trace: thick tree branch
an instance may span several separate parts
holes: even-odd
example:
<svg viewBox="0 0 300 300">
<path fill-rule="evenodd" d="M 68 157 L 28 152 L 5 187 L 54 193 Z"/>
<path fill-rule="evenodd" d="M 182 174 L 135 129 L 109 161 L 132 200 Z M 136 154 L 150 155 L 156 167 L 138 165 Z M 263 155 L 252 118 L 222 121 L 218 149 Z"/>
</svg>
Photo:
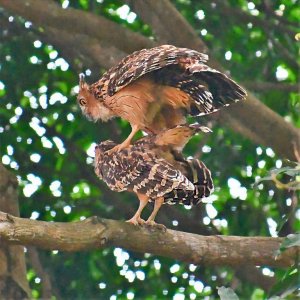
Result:
<svg viewBox="0 0 300 300">
<path fill-rule="evenodd" d="M 21 244 L 27 246 L 34 246 L 45 249 L 68 251 L 80 251 L 92 249 L 98 249 L 113 246 L 144 253 L 148 252 L 158 255 L 169 257 L 186 262 L 208 265 L 227 265 L 231 266 L 246 265 L 281 267 L 286 267 L 294 264 L 299 247 L 290 248 L 276 258 L 276 252 L 282 242 L 282 238 L 258 237 L 218 236 L 203 236 L 171 230 L 164 231 L 158 228 L 146 227 L 137 227 L 123 222 L 93 217 L 82 221 L 70 223 L 58 223 L 38 221 L 19 218 L 0 212 L 0 239 L 13 244 Z"/>
<path fill-rule="evenodd" d="M 6 0 L 1 0 L 0 5 L 6 9 L 27 19 L 39 26 L 46 27 L 52 27 L 61 30 L 63 25 L 63 29 L 70 32 L 87 35 L 113 45 L 117 44 L 119 49 L 126 52 L 131 52 L 138 48 L 151 47 L 151 40 L 143 36 L 117 24 L 101 16 L 97 16 L 91 13 L 71 8 L 64 10 L 58 4 L 53 1 L 19 0 L 14 1 Z M 88 47 L 88 45 L 84 45 L 84 47 Z M 133 43 L 129 41 L 135 41 Z"/>
<path fill-rule="evenodd" d="M 298 84 L 294 84 L 282 82 L 268 82 L 250 81 L 246 81 L 248 82 L 243 82 L 243 85 L 252 90 L 260 92 L 266 92 L 276 90 L 276 91 L 291 92 L 295 92 L 295 93 L 299 92 L 300 88 Z"/>
<path fill-rule="evenodd" d="M 56 46 L 61 52 L 64 57 L 68 57 L 72 61 L 77 63 L 79 59 L 80 64 L 78 68 L 80 72 L 83 68 L 82 62 L 84 62 L 84 68 L 89 68 L 95 71 L 95 76 L 99 77 L 100 67 L 107 69 L 122 59 L 126 54 L 126 53 L 109 44 L 103 42 L 99 44 L 99 40 L 87 35 L 80 33 L 74 33 L 70 34 L 70 32 L 53 27 L 49 27 L 46 31 L 40 33 L 41 38 L 47 40 L 47 42 Z M 84 45 L 89 45 L 86 47 L 78 47 L 79 44 Z M 97 80 L 98 78 L 94 79 Z"/>
</svg>

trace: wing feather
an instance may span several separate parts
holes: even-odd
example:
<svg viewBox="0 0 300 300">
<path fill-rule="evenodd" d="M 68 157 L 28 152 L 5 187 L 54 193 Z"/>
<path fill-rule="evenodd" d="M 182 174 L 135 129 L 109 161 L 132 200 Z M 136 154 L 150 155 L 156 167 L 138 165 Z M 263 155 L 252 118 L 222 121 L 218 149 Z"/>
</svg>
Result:
<svg viewBox="0 0 300 300">
<path fill-rule="evenodd" d="M 155 82 L 159 84 L 173 87 L 184 92 L 191 97 L 192 101 L 189 112 L 192 116 L 199 116 L 215 112 L 221 108 L 221 107 L 230 105 L 231 103 L 239 101 L 246 98 L 247 92 L 234 81 L 224 74 L 198 61 L 196 62 L 187 62 L 184 66 L 185 71 L 183 72 L 181 67 L 174 65 L 158 70 L 154 75 Z"/>
<path fill-rule="evenodd" d="M 127 56 L 116 65 L 105 73 L 99 81 L 93 84 L 93 88 L 98 90 L 97 95 L 103 98 L 107 95 L 112 96 L 121 89 L 147 73 L 155 71 L 170 65 L 177 65 L 189 61 L 206 62 L 209 56 L 190 49 L 184 48 L 180 48 L 170 45 L 164 45 L 148 49 L 144 49 L 135 52 Z"/>
<path fill-rule="evenodd" d="M 105 152 L 102 152 L 102 155 L 98 155 L 96 150 L 95 165 L 95 172 L 109 187 L 111 189 L 119 192 L 127 190 L 131 190 L 135 192 L 143 193 L 147 195 L 151 198 L 155 198 L 160 197 L 176 188 L 187 190 L 195 190 L 194 186 L 180 171 L 175 169 L 172 165 L 165 160 L 161 158 L 156 157 L 154 153 L 148 154 L 141 145 L 134 145 L 126 149 L 111 153 L 107 152 L 108 147 L 105 148 Z M 97 147 L 101 148 L 101 144 Z"/>
</svg>

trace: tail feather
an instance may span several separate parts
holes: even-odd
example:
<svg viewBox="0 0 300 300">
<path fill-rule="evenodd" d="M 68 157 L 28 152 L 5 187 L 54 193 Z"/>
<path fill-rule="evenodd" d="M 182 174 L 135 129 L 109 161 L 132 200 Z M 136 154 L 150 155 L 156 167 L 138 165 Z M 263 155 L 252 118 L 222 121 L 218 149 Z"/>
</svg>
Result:
<svg viewBox="0 0 300 300">
<path fill-rule="evenodd" d="M 189 190 L 190 191 L 180 189 L 176 189 L 163 196 L 165 197 L 165 202 L 171 203 L 181 203 L 185 205 L 195 205 L 199 203 L 203 197 L 208 197 L 212 193 L 214 188 L 210 170 L 206 166 L 203 162 L 196 159 L 188 159 L 184 160 L 185 164 L 186 174 L 187 179 L 192 182 L 195 188 L 193 191 Z"/>
<path fill-rule="evenodd" d="M 188 159 L 188 162 L 193 173 L 193 178 L 192 182 L 196 188 L 195 193 L 200 199 L 204 197 L 208 197 L 212 192 L 214 188 L 210 170 L 209 170 L 203 162 L 196 159 Z"/>
</svg>

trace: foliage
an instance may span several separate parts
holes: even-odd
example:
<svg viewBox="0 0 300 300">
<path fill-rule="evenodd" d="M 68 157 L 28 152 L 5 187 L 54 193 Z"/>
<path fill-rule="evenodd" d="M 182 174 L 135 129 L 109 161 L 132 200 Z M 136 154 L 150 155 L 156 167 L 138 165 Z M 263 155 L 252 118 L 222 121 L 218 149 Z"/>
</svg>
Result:
<svg viewBox="0 0 300 300">
<path fill-rule="evenodd" d="M 51 45 L 44 42 L 39 38 L 39 29 L 22 18 L 12 16 L 0 9 L 1 39 L 0 50 L 0 148 L 2 163 L 14 171 L 20 183 L 20 211 L 22 217 L 51 221 L 69 222 L 95 215 L 115 219 L 128 219 L 137 205 L 137 200 L 130 194 L 116 194 L 109 191 L 94 175 L 92 164 L 94 143 L 113 137 L 118 140 L 123 140 L 130 130 L 128 123 L 118 120 L 108 123 L 91 123 L 82 116 L 76 104 L 75 97 L 78 90 L 78 70 L 75 64 Z M 261 181 L 255 189 L 251 188 L 256 179 L 266 177 L 270 169 L 283 167 L 284 161 L 271 149 L 256 144 L 220 125 L 217 115 L 207 119 L 213 126 L 213 133 L 206 136 L 195 136 L 186 149 L 186 155 L 201 154 L 201 158 L 212 171 L 216 190 L 204 205 L 192 209 L 181 207 L 163 207 L 157 219 L 170 228 L 192 231 L 199 234 L 217 233 L 229 235 L 262 236 L 284 236 L 300 230 L 300 211 L 297 207 L 297 191 L 277 188 L 272 181 Z M 194 266 L 147 254 L 128 253 L 120 248 L 75 254 L 40 251 L 40 258 L 46 272 L 50 275 L 54 297 L 66 299 L 177 299 L 219 299 L 217 286 L 235 286 L 235 292 L 243 299 L 263 299 L 267 296 L 259 279 L 250 281 L 240 274 L 248 271 L 229 268 L 209 268 L 203 265 Z M 237 81 L 242 83 L 253 82 L 291 83 L 297 84 L 297 48 L 294 36 L 299 9 L 294 0 L 284 1 L 218 1 L 175 0 L 171 1 L 193 27 L 210 48 L 210 55 L 218 59 Z M 58 3 L 107 17 L 121 25 L 148 36 L 153 36 L 152 30 L 121 1 L 115 0 L 92 1 L 82 0 L 58 1 Z M 300 127 L 300 104 L 296 93 L 274 88 L 269 90 L 253 91 L 263 102 L 296 127 Z M 35 299 L 41 297 L 42 283 L 29 260 L 28 275 Z M 257 271 L 267 279 L 282 278 L 286 271 L 261 268 Z M 85 70 L 88 75 L 91 71 L 94 79 L 100 77 L 99 70 Z M 270 127 L 270 134 L 276 134 Z"/>
<path fill-rule="evenodd" d="M 238 297 L 231 288 L 220 287 L 219 289 L 218 287 L 218 293 L 220 297 L 220 300 L 236 300 L 240 299 Z"/>
<path fill-rule="evenodd" d="M 300 279 L 299 270 L 300 261 L 298 256 L 295 265 L 290 268 L 286 271 L 284 275 L 272 288 L 269 294 L 270 299 L 275 299 L 278 297 L 285 298 L 295 292 L 299 287 L 299 277 Z M 298 246 L 300 245 L 300 232 L 295 234 L 289 234 L 284 240 L 281 245 L 278 251 L 278 255 L 282 252 L 291 247 Z M 299 295 L 299 289 L 298 292 Z"/>
<path fill-rule="evenodd" d="M 292 234 L 288 235 L 282 243 L 281 246 L 280 250 L 283 251 L 288 248 L 296 246 L 300 246 L 300 233 L 295 233 L 297 234 Z"/>
<path fill-rule="evenodd" d="M 294 162 L 292 166 L 287 166 L 282 168 L 276 169 L 271 169 L 267 174 L 267 176 L 258 179 L 255 183 L 255 185 L 259 185 L 258 184 L 263 181 L 269 180 L 273 181 L 277 188 L 280 189 L 296 190 L 300 190 L 300 163 L 299 163 Z M 279 180 L 278 178 L 279 176 L 287 178 L 289 178 L 289 181 L 285 183 Z"/>
</svg>

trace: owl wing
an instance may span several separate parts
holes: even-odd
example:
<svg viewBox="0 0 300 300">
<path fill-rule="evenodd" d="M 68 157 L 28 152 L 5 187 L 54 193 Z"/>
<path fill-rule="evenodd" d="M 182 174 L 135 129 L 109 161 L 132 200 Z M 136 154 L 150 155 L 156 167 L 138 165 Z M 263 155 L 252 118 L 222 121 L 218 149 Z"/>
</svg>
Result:
<svg viewBox="0 0 300 300">
<path fill-rule="evenodd" d="M 106 72 L 99 81 L 94 84 L 94 88 L 98 89 L 103 94 L 111 96 L 118 92 L 118 91 L 137 79 L 146 74 L 160 69 L 170 65 L 183 63 L 189 61 L 206 62 L 209 56 L 190 49 L 184 48 L 180 48 L 170 45 L 164 45 L 148 49 L 144 49 L 134 52 L 126 57 L 118 64 Z"/>
<path fill-rule="evenodd" d="M 153 159 L 148 160 L 144 154 L 144 158 L 140 160 L 138 165 L 136 166 L 137 172 L 136 176 L 128 187 L 135 192 L 139 193 L 144 194 L 153 199 L 164 195 L 175 189 L 188 190 L 194 190 L 195 188 L 193 184 L 178 170 L 174 169 L 166 160 L 162 159 Z"/>
<path fill-rule="evenodd" d="M 222 72 L 211 68 L 200 61 L 188 61 L 180 66 L 174 65 L 156 71 L 154 75 L 154 79 L 157 84 L 163 85 L 174 88 L 187 94 L 191 100 L 188 113 L 194 116 L 199 116 L 211 113 L 217 111 L 223 106 L 227 106 L 234 102 L 237 102 L 246 98 L 247 93 L 244 89 Z"/>
<path fill-rule="evenodd" d="M 111 153 L 107 152 L 103 153 L 103 158 L 100 160 L 95 160 L 95 169 L 96 173 L 109 187 L 111 189 L 119 192 L 127 190 L 147 195 L 151 198 L 156 198 L 162 196 L 167 193 L 176 188 L 187 190 L 195 190 L 194 186 L 180 171 L 175 169 L 165 160 L 157 157 L 154 152 L 148 151 L 145 152 L 143 145 L 134 145 L 120 151 Z"/>
</svg>

